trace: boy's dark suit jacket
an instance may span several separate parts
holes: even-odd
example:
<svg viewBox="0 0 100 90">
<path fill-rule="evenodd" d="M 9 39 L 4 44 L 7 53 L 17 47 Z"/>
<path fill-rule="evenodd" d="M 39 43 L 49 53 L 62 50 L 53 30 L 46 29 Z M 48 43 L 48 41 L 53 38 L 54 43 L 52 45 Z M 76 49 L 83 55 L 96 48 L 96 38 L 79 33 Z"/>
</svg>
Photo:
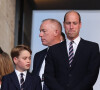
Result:
<svg viewBox="0 0 100 90">
<path fill-rule="evenodd" d="M 2 82 L 1 90 L 20 90 L 20 85 L 16 74 L 15 71 L 13 72 L 12 73 L 7 75 L 3 77 Z M 31 76 L 31 75 L 28 71 L 26 77 L 26 78 L 24 86 L 24 90 L 42 90 L 40 80 L 41 79 L 37 76 L 33 76 L 35 77 Z"/>
<path fill-rule="evenodd" d="M 74 57 L 71 68 L 69 68 L 69 65 L 68 54 L 66 46 L 66 41 L 63 42 L 57 45 L 50 47 L 46 58 L 46 64 L 44 76 L 45 76 L 44 79 L 46 84 L 50 89 L 51 90 L 93 90 L 93 86 L 97 79 L 99 71 L 100 61 L 100 56 L 98 44 L 88 41 L 81 39 L 81 41 L 80 41 L 75 54 Z"/>
<path fill-rule="evenodd" d="M 33 62 L 34 62 L 33 65 L 33 69 L 32 74 L 35 75 L 33 74 L 39 75 L 39 74 L 41 67 L 42 64 L 44 60 L 45 56 L 47 53 L 47 48 L 35 54 Z"/>
</svg>

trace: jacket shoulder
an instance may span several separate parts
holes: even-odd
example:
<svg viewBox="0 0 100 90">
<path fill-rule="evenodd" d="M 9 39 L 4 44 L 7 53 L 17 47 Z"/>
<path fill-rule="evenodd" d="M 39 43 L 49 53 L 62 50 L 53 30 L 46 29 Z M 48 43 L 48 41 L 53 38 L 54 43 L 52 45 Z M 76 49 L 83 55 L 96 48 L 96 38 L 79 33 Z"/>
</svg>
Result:
<svg viewBox="0 0 100 90">
<path fill-rule="evenodd" d="M 6 75 L 2 77 L 2 83 L 3 81 L 6 82 L 4 81 L 9 82 L 10 81 L 12 77 L 15 72 L 13 72 L 11 73 Z"/>
<path fill-rule="evenodd" d="M 82 39 L 81 38 L 81 42 L 82 42 L 88 46 L 99 46 L 98 43 L 95 42 Z"/>
<path fill-rule="evenodd" d="M 51 48 L 57 48 L 61 47 L 66 46 L 66 40 L 62 42 L 54 45 L 52 46 L 49 47 Z"/>
<path fill-rule="evenodd" d="M 44 49 L 36 53 L 35 55 L 39 55 L 43 53 L 46 53 L 47 51 L 47 49 L 48 48 Z"/>
</svg>

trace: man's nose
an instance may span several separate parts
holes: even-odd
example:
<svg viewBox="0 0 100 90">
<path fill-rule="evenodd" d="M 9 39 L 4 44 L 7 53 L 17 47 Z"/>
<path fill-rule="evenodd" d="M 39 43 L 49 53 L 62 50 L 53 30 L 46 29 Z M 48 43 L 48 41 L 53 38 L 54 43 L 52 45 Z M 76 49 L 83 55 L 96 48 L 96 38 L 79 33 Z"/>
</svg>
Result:
<svg viewBox="0 0 100 90">
<path fill-rule="evenodd" d="M 40 32 L 39 37 L 42 37 L 44 35 L 42 34 L 44 33 Z"/>
<path fill-rule="evenodd" d="M 27 58 L 27 62 L 30 63 L 31 61 L 31 59 L 29 58 Z"/>
<path fill-rule="evenodd" d="M 71 28 L 73 28 L 73 24 L 71 22 L 70 27 Z"/>
</svg>

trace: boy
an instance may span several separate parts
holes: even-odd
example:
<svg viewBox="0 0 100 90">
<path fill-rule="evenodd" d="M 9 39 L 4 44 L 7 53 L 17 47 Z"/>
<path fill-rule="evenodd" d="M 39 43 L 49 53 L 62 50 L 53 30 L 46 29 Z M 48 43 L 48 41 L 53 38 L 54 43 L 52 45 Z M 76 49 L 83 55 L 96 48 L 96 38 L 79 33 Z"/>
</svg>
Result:
<svg viewBox="0 0 100 90">
<path fill-rule="evenodd" d="M 15 65 L 15 71 L 3 77 L 2 82 L 1 90 L 41 90 L 41 86 L 40 79 L 38 76 L 33 76 L 35 77 L 31 76 L 31 74 L 27 71 L 30 67 L 31 63 L 31 56 L 32 52 L 28 46 L 23 45 L 20 45 L 16 46 L 16 47 L 12 49 L 11 54 L 12 59 Z"/>
</svg>

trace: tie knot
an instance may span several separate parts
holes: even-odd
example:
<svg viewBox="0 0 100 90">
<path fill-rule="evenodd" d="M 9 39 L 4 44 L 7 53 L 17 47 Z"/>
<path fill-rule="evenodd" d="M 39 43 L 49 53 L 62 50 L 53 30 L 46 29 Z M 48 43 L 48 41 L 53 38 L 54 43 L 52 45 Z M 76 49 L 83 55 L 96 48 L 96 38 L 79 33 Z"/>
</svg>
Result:
<svg viewBox="0 0 100 90">
<path fill-rule="evenodd" d="M 71 40 L 70 45 L 74 43 L 74 41 L 72 41 Z"/>
<path fill-rule="evenodd" d="M 22 73 L 20 73 L 20 74 L 22 78 L 24 74 Z"/>
</svg>

